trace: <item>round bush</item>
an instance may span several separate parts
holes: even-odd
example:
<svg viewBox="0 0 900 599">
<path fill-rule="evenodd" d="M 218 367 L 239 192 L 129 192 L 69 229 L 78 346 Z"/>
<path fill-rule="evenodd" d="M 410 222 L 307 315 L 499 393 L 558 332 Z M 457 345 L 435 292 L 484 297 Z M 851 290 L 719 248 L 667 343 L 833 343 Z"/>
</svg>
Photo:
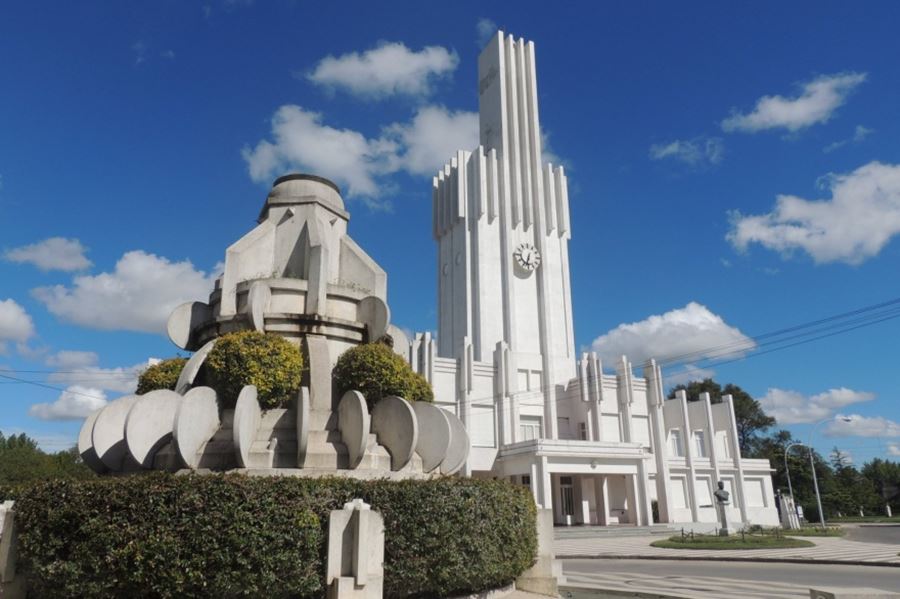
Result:
<svg viewBox="0 0 900 599">
<path fill-rule="evenodd" d="M 35 597 L 324 597 L 325 589 L 328 514 L 354 498 L 362 498 L 385 518 L 384 595 L 389 598 L 457 596 L 505 586 L 533 564 L 536 551 L 535 503 L 527 488 L 502 481 L 450 478 L 405 481 L 223 475 L 175 476 L 159 472 L 143 476 L 102 478 L 82 481 L 49 480 L 18 490 L 15 516 L 19 533 L 19 572 L 27 578 Z"/>
<path fill-rule="evenodd" d="M 139 377 L 136 394 L 144 394 L 154 390 L 163 389 L 174 390 L 178 379 L 188 359 L 180 357 L 176 357 L 164 360 L 156 364 L 150 366 L 141 373 Z"/>
<path fill-rule="evenodd" d="M 384 343 L 370 343 L 357 346 L 348 350 L 342 354 L 333 370 L 333 377 L 340 395 L 349 390 L 358 390 L 365 396 L 370 409 L 385 396 L 395 395 L 410 401 L 433 401 L 433 391 L 429 383 L 419 374 L 413 371 L 409 364 Z"/>
<path fill-rule="evenodd" d="M 300 389 L 303 366 L 303 358 L 300 349 L 279 335 L 254 331 L 241 331 L 220 336 L 207 357 L 204 367 L 209 383 L 218 393 L 224 406 L 228 408 L 233 407 L 242 388 L 247 385 L 256 385 L 258 393 L 258 400 L 263 410 L 288 406 Z"/>
</svg>

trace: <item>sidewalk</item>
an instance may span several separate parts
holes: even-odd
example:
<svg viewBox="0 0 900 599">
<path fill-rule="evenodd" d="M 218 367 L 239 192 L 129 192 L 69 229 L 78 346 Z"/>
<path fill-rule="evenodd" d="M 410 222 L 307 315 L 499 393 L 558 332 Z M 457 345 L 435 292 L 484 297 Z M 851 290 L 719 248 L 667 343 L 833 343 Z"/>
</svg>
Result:
<svg viewBox="0 0 900 599">
<path fill-rule="evenodd" d="M 650 543 L 665 537 L 656 535 L 604 538 L 600 537 L 556 539 L 553 544 L 557 559 L 578 558 L 625 558 L 648 559 L 699 559 L 729 561 L 763 561 L 839 563 L 900 567 L 900 545 L 850 541 L 839 537 L 803 537 L 814 543 L 815 547 L 783 549 L 721 550 L 668 549 L 651 547 Z"/>
</svg>

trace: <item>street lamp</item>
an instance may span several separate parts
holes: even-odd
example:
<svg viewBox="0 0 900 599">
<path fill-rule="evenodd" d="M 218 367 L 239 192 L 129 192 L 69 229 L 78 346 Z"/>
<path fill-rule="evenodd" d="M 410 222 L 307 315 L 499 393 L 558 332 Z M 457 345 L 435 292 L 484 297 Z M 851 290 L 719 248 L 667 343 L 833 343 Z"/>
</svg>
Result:
<svg viewBox="0 0 900 599">
<path fill-rule="evenodd" d="M 788 458 L 789 450 L 794 446 L 801 446 L 805 445 L 801 442 L 791 442 L 785 447 L 784 454 L 784 461 L 787 480 L 788 485 L 789 489 L 789 494 L 793 501 L 793 494 L 792 487 L 789 470 L 788 462 Z"/>
<path fill-rule="evenodd" d="M 810 433 L 808 445 L 809 454 L 817 503 L 819 514 L 820 524 L 823 530 L 825 530 L 825 522 L 820 493 L 817 481 L 812 443 L 812 439 L 816 428 L 823 423 L 838 420 L 846 422 L 851 422 L 852 418 L 848 416 L 834 416 L 836 417 L 821 420 L 814 425 Z"/>
</svg>

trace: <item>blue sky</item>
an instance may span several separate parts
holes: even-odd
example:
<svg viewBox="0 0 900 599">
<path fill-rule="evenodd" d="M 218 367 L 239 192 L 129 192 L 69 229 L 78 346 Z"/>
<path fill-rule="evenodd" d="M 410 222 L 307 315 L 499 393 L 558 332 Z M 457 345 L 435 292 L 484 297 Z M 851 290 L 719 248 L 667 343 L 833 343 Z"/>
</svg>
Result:
<svg viewBox="0 0 900 599">
<path fill-rule="evenodd" d="M 515 12 L 502 3 L 331 3 L 163 0 L 152 2 L 9 2 L 0 13 L 0 373 L 59 388 L 0 381 L 0 431 L 27 432 L 55 450 L 75 440 L 78 410 L 128 391 L 136 365 L 177 352 L 160 331 L 172 303 L 204 298 L 225 247 L 250 229 L 273 177 L 289 169 L 316 172 L 335 179 L 346 192 L 352 236 L 389 272 L 389 299 L 395 323 L 414 330 L 435 329 L 435 273 L 430 211 L 431 174 L 454 150 L 475 146 L 476 62 L 482 41 L 496 27 L 536 42 L 541 123 L 551 154 L 568 168 L 573 228 L 570 250 L 577 345 L 604 355 L 667 356 L 727 343 L 751 344 L 749 337 L 899 297 L 900 251 L 900 74 L 897 3 L 764 3 L 734 8 L 715 3 L 517 3 Z M 745 387 L 804 440 L 813 422 L 838 414 L 857 415 L 851 424 L 824 424 L 814 442 L 823 452 L 838 444 L 858 461 L 900 454 L 900 375 L 896 363 L 900 318 L 825 339 L 729 364 L 694 363 L 695 372 Z M 668 374 L 684 379 L 683 365 Z"/>
</svg>

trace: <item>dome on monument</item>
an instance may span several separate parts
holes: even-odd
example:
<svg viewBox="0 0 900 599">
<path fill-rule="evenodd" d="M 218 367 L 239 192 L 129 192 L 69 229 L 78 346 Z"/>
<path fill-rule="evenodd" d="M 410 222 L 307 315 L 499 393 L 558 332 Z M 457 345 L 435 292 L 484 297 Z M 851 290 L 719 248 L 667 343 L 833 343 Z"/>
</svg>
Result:
<svg viewBox="0 0 900 599">
<path fill-rule="evenodd" d="M 345 210 L 344 203 L 337 185 L 328 179 L 316 175 L 292 173 L 279 177 L 274 181 L 272 189 L 267 198 L 267 204 L 288 204 L 311 199 L 310 195 L 315 197 L 324 204 L 341 212 Z"/>
</svg>

